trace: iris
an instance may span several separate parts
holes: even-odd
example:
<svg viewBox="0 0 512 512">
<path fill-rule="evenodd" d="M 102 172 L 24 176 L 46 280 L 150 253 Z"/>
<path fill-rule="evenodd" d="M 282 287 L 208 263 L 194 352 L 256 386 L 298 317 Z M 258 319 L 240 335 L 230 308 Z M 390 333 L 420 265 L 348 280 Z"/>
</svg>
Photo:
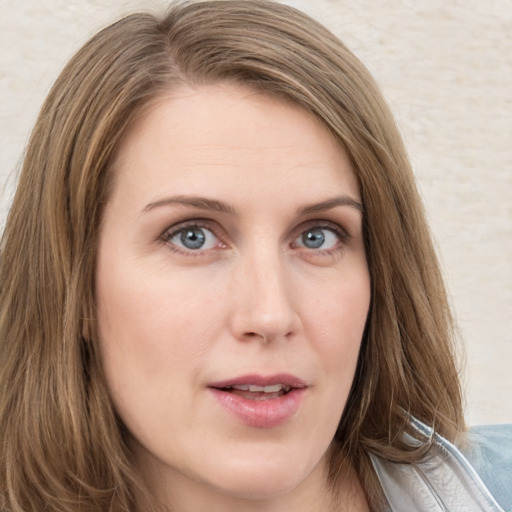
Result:
<svg viewBox="0 0 512 512">
<path fill-rule="evenodd" d="M 316 229 L 312 230 L 305 231 L 302 235 L 302 241 L 305 247 L 312 248 L 310 249 L 315 249 L 320 247 L 324 244 L 325 240 L 325 235 L 322 229 Z"/>
<path fill-rule="evenodd" d="M 206 238 L 204 231 L 200 228 L 189 228 L 182 231 L 180 235 L 180 239 L 183 246 L 189 249 L 199 249 L 205 244 Z"/>
</svg>

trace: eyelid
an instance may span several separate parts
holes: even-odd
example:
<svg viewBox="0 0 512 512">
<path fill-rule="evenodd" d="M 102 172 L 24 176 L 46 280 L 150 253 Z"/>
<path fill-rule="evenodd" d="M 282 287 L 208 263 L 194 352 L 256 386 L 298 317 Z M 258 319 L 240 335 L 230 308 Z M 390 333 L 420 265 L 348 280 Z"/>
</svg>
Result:
<svg viewBox="0 0 512 512">
<path fill-rule="evenodd" d="M 213 249 L 201 249 L 193 250 L 178 246 L 170 241 L 180 232 L 189 228 L 197 228 L 207 230 L 211 232 L 222 246 L 221 248 L 227 247 L 227 245 L 224 241 L 224 236 L 218 233 L 220 230 L 215 222 L 209 219 L 203 218 L 194 218 L 175 223 L 165 229 L 159 237 L 172 251 L 189 256 L 198 256 L 212 250 Z"/>
<path fill-rule="evenodd" d="M 294 239 L 305 231 L 309 229 L 315 228 L 324 229 L 328 229 L 335 232 L 345 244 L 352 238 L 349 232 L 341 225 L 339 223 L 323 219 L 313 219 L 305 222 L 301 224 L 293 230 L 292 237 Z"/>
<path fill-rule="evenodd" d="M 200 256 L 217 249 L 227 248 L 226 236 L 217 222 L 207 218 L 191 218 L 174 223 L 165 229 L 158 238 L 172 251 L 187 256 Z M 291 236 L 292 242 L 291 241 L 292 248 L 299 249 L 320 254 L 327 254 L 340 251 L 352 238 L 348 231 L 341 225 L 337 222 L 324 219 L 310 219 L 297 226 L 292 232 Z M 215 236 L 219 243 L 219 247 L 204 249 L 189 249 L 182 247 L 170 242 L 176 235 L 187 228 L 197 228 L 209 230 Z M 306 247 L 300 246 L 293 247 L 294 241 L 306 231 L 313 228 L 329 230 L 333 232 L 339 237 L 340 243 L 335 248 L 325 249 L 311 249 Z"/>
<path fill-rule="evenodd" d="M 337 261 L 337 258 L 342 256 L 349 246 L 352 237 L 347 230 L 343 226 L 336 222 L 330 221 L 323 219 L 315 219 L 305 222 L 298 226 L 293 232 L 293 237 L 290 246 L 291 250 L 301 257 L 313 264 L 318 265 L 323 265 L 328 264 L 333 261 Z M 336 243 L 330 247 L 324 247 L 313 248 L 297 243 L 298 238 L 302 236 L 306 231 L 315 229 L 327 230 L 334 234 L 337 239 Z"/>
<path fill-rule="evenodd" d="M 183 229 L 196 227 L 209 229 L 213 231 L 211 225 L 212 221 L 208 219 L 199 218 L 190 219 L 181 221 L 174 223 L 170 226 L 166 227 L 161 234 L 161 238 L 169 239 L 171 238 Z"/>
</svg>

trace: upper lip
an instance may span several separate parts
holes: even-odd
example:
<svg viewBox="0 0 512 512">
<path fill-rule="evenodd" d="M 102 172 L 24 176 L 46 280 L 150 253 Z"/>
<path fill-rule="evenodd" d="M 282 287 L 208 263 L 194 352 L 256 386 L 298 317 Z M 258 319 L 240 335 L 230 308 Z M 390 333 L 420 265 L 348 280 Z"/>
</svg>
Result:
<svg viewBox="0 0 512 512">
<path fill-rule="evenodd" d="M 303 388 L 307 387 L 306 382 L 296 376 L 286 373 L 276 374 L 267 376 L 256 374 L 245 375 L 224 380 L 215 382 L 208 384 L 208 387 L 220 389 L 226 388 L 237 385 L 242 385 L 269 386 L 280 384 L 294 388 Z"/>
</svg>

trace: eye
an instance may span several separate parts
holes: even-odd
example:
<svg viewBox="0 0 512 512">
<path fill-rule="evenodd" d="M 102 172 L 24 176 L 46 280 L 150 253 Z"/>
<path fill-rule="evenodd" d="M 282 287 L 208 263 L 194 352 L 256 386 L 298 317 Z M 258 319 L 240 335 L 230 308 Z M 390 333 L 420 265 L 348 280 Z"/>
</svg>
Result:
<svg viewBox="0 0 512 512">
<path fill-rule="evenodd" d="M 167 242 L 174 246 L 177 250 L 195 251 L 212 249 L 219 245 L 219 240 L 210 229 L 203 227 L 193 225 L 195 226 L 186 226 L 171 232 L 165 237 Z"/>
<path fill-rule="evenodd" d="M 294 240 L 293 245 L 296 247 L 301 247 L 313 250 L 331 250 L 336 248 L 340 243 L 340 241 L 343 237 L 335 227 L 315 226 L 304 231 Z"/>
</svg>

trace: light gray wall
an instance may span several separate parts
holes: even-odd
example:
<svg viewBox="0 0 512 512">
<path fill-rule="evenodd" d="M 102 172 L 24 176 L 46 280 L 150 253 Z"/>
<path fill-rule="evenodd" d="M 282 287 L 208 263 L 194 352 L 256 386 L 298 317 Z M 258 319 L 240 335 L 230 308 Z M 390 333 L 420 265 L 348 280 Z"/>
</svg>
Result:
<svg viewBox="0 0 512 512">
<path fill-rule="evenodd" d="M 406 141 L 438 246 L 452 299 L 467 349 L 467 415 L 470 423 L 512 422 L 512 149 L 512 2 L 504 0 L 286 0 L 289 4 L 301 8 L 327 25 L 360 57 L 377 79 L 395 114 Z M 120 0 L 0 0 L 0 223 L 4 222 L 6 211 L 14 189 L 16 166 L 41 103 L 60 69 L 76 49 L 101 26 L 130 11 L 166 5 L 164 1 Z"/>
</svg>

